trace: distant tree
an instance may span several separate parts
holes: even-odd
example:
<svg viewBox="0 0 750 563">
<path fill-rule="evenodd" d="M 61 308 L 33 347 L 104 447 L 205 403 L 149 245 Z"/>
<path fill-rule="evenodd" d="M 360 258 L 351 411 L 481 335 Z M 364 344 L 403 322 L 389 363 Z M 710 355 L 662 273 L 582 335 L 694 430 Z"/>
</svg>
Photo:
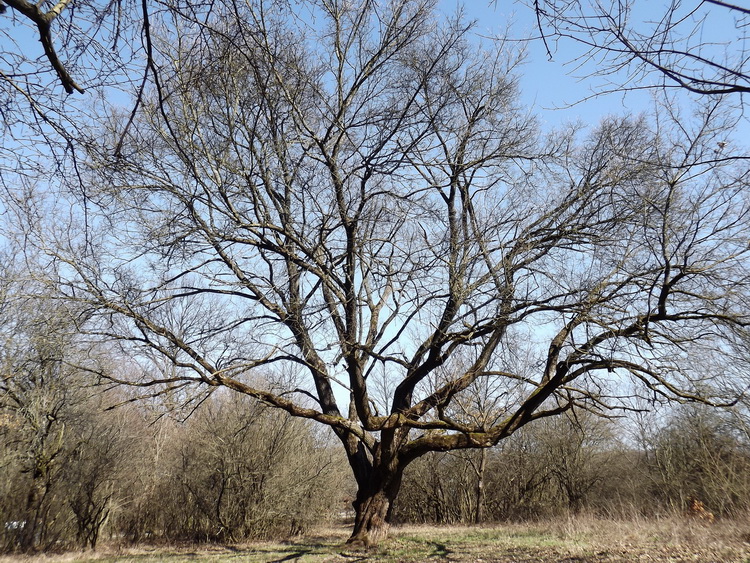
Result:
<svg viewBox="0 0 750 563">
<path fill-rule="evenodd" d="M 410 464 L 404 474 L 403 482 L 393 514 L 394 521 L 402 523 L 438 524 L 442 525 L 473 523 L 476 517 L 476 461 L 488 455 L 488 449 L 477 451 L 468 450 L 464 451 L 432 452 L 421 457 Z"/>
<path fill-rule="evenodd" d="M 2 508 L 4 521 L 17 522 L 11 538 L 13 546 L 25 551 L 43 547 L 54 542 L 59 531 L 54 524 L 63 508 L 52 491 L 59 485 L 64 465 L 68 409 L 80 399 L 68 380 L 71 375 L 63 361 L 70 335 L 70 324 L 63 309 L 54 311 L 40 294 L 32 297 L 35 289 L 33 281 L 8 267 L 6 262 L 3 282 L 4 286 L 2 309 L 0 316 L 0 414 L 3 420 L 0 431 L 5 464 L 4 476 L 16 489 Z"/>
<path fill-rule="evenodd" d="M 570 513 L 579 513 L 586 505 L 589 496 L 596 487 L 610 476 L 608 469 L 614 458 L 613 452 L 615 443 L 610 434 L 612 428 L 608 421 L 595 418 L 585 413 L 569 413 L 547 421 L 535 436 L 540 443 L 540 448 L 550 475 L 550 482 L 556 485 Z"/>
<path fill-rule="evenodd" d="M 106 527 L 113 513 L 117 512 L 119 504 L 133 495 L 135 455 L 138 451 L 138 442 L 143 439 L 132 406 L 128 409 L 104 410 L 117 401 L 113 393 L 102 393 L 100 389 L 98 393 L 91 393 L 87 400 L 72 410 L 66 438 L 66 455 L 64 471 L 61 477 L 63 489 L 60 493 L 73 516 L 76 543 L 85 548 L 96 548 L 102 532 Z"/>
<path fill-rule="evenodd" d="M 325 520 L 340 506 L 346 488 L 340 474 L 331 467 L 336 458 L 323 440 L 316 444 L 312 427 L 308 422 L 268 408 L 243 396 L 213 398 L 184 425 L 184 435 L 178 451 L 178 464 L 168 469 L 173 483 L 168 489 L 176 503 L 174 534 L 178 537 L 197 540 L 237 541 L 250 538 L 259 539 L 296 535 Z"/>
<path fill-rule="evenodd" d="M 282 2 L 224 0 L 192 9 L 189 26 L 175 16 L 153 47 L 162 83 L 147 96 L 137 119 L 114 114 L 100 150 L 89 154 L 85 222 L 59 223 L 37 242 L 60 264 L 59 289 L 90 313 L 84 329 L 95 339 L 114 339 L 138 366 L 151 362 L 140 378 L 107 374 L 113 381 L 195 397 L 188 391 L 224 387 L 332 428 L 343 447 L 358 487 L 352 543 L 375 543 L 384 537 L 406 466 L 430 452 L 492 447 L 530 422 L 579 408 L 603 414 L 627 404 L 626 380 L 651 400 L 733 401 L 746 382 L 699 364 L 730 365 L 735 350 L 745 345 L 748 325 L 748 172 L 740 161 L 721 158 L 734 153 L 716 104 L 685 120 L 667 108 L 653 120 L 609 118 L 587 134 L 564 130 L 544 144 L 537 139 L 534 121 L 516 102 L 515 53 L 498 43 L 478 45 L 461 17 L 441 19 L 432 0 L 377 2 L 299 2 L 293 11 Z M 488 423 L 457 407 L 474 384 L 491 380 L 496 413 Z M 524 359 L 503 353 L 521 337 L 533 351 Z M 374 387 L 388 402 L 372 400 Z"/>
<path fill-rule="evenodd" d="M 534 424 L 523 428 L 498 445 L 491 455 L 486 488 L 486 498 L 487 512 L 494 521 L 517 521 L 553 515 L 557 510 L 556 493 L 551 485 L 553 468 L 549 466 L 540 443 L 536 436 L 538 428 Z"/>
<path fill-rule="evenodd" d="M 735 420 L 725 412 L 690 405 L 676 410 L 663 427 L 652 431 L 646 449 L 652 483 L 651 493 L 666 509 L 682 513 L 689 508 L 692 501 L 698 501 L 719 515 L 743 515 L 750 505 L 750 445 L 735 425 Z"/>
<path fill-rule="evenodd" d="M 129 454 L 123 426 L 116 424 L 117 415 L 102 412 L 110 393 L 95 387 L 96 380 L 75 366 L 83 355 L 92 360 L 94 355 L 84 353 L 76 328 L 81 312 L 51 293 L 43 280 L 49 273 L 30 249 L 26 253 L 6 238 L 0 271 L 0 464 L 5 488 L 0 496 L 0 522 L 12 522 L 0 532 L 0 545 L 7 550 L 33 551 L 77 543 L 94 548 L 111 506 L 111 501 L 128 482 L 119 471 Z"/>
</svg>

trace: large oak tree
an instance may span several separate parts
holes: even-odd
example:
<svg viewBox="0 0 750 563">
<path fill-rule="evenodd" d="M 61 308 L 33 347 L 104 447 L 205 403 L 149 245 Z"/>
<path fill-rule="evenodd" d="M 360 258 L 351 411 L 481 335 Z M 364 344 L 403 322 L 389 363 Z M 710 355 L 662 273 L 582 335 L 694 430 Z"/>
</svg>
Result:
<svg viewBox="0 0 750 563">
<path fill-rule="evenodd" d="M 43 244 L 59 266 L 61 290 L 88 308 L 84 329 L 95 338 L 119 342 L 143 375 L 110 378 L 186 397 L 222 386 L 331 427 L 343 446 L 358 486 L 353 544 L 382 540 L 405 466 L 429 451 L 490 447 L 532 421 L 580 407 L 598 413 L 631 406 L 629 398 L 730 401 L 747 385 L 731 358 L 748 343 L 748 172 L 726 138 L 717 104 L 686 120 L 667 107 L 657 119 L 608 118 L 587 134 L 571 128 L 541 140 L 534 121 L 517 103 L 515 71 L 519 55 L 500 41 L 479 43 L 462 17 L 444 18 L 431 0 L 274 2 L 222 0 L 174 13 L 152 45 L 160 82 L 144 95 L 138 116 L 113 114 L 99 150 L 91 151 L 82 211 L 47 232 Z M 491 391 L 492 416 L 479 416 L 460 405 L 478 384 Z"/>
</svg>

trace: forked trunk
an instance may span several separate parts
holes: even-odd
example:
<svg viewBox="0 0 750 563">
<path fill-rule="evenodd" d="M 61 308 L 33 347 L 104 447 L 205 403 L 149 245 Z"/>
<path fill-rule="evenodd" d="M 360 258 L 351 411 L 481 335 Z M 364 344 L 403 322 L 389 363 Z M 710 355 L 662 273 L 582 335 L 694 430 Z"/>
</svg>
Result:
<svg viewBox="0 0 750 563">
<path fill-rule="evenodd" d="M 401 484 L 401 471 L 398 470 L 384 475 L 380 472 L 374 472 L 369 483 L 364 487 L 360 487 L 353 505 L 356 514 L 353 532 L 346 544 L 358 547 L 367 547 L 375 545 L 387 538 L 388 534 L 392 509 Z"/>
</svg>

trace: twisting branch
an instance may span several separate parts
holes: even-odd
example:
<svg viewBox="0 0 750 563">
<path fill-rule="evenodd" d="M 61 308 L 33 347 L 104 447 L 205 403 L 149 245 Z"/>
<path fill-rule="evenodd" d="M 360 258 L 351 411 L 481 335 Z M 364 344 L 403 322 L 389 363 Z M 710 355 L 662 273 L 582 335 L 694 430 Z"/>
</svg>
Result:
<svg viewBox="0 0 750 563">
<path fill-rule="evenodd" d="M 84 89 L 76 83 L 60 59 L 53 45 L 51 30 L 53 22 L 59 17 L 72 0 L 60 0 L 49 10 L 45 12 L 41 10 L 40 4 L 35 4 L 22 0 L 5 0 L 6 4 L 23 15 L 34 23 L 37 27 L 39 35 L 46 57 L 57 74 L 64 89 L 69 95 L 75 91 L 83 93 Z"/>
<path fill-rule="evenodd" d="M 572 39 L 583 45 L 589 51 L 578 60 L 599 57 L 600 65 L 592 74 L 604 76 L 633 65 L 645 74 L 653 70 L 663 78 L 660 84 L 678 87 L 700 95 L 744 94 L 750 92 L 750 74 L 747 67 L 746 36 L 746 19 L 750 14 L 750 9 L 732 3 L 719 0 L 709 0 L 680 12 L 680 3 L 670 2 L 662 13 L 652 18 L 656 25 L 653 29 L 639 30 L 633 20 L 634 0 L 606 4 L 595 0 L 589 1 L 534 0 L 526 2 L 535 13 L 536 23 L 549 57 L 548 38 L 553 37 Z M 727 41 L 727 50 L 723 50 L 702 37 L 712 27 L 711 33 L 716 33 L 716 22 L 707 22 L 706 18 L 714 13 L 721 18 L 731 14 L 743 19 L 733 26 L 740 33 L 739 37 L 721 36 L 718 41 Z M 682 30 L 682 26 L 692 26 L 696 20 L 698 27 Z M 727 32 L 731 31 L 731 22 L 727 21 Z M 629 73 L 628 81 L 639 73 Z M 645 20 L 642 25 L 649 26 Z"/>
</svg>

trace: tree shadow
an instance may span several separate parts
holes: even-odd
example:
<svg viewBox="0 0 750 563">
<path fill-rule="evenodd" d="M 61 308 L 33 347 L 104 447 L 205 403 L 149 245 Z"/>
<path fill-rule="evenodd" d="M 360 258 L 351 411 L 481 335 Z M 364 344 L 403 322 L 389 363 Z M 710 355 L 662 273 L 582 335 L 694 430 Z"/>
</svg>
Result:
<svg viewBox="0 0 750 563">
<path fill-rule="evenodd" d="M 269 561 L 269 563 L 280 563 L 288 561 L 292 561 L 300 559 L 304 556 L 309 554 L 314 551 L 311 549 L 298 549 L 293 551 L 287 556 Z"/>
<path fill-rule="evenodd" d="M 428 545 L 432 546 L 433 552 L 429 557 L 437 557 L 443 559 L 447 559 L 453 552 L 453 550 L 449 549 L 446 544 L 442 544 L 437 542 L 430 541 Z"/>
<path fill-rule="evenodd" d="M 347 561 L 353 563 L 357 563 L 371 561 L 379 557 L 372 557 L 369 555 L 365 555 L 353 553 L 342 552 L 338 552 L 339 555 L 347 559 Z"/>
</svg>

